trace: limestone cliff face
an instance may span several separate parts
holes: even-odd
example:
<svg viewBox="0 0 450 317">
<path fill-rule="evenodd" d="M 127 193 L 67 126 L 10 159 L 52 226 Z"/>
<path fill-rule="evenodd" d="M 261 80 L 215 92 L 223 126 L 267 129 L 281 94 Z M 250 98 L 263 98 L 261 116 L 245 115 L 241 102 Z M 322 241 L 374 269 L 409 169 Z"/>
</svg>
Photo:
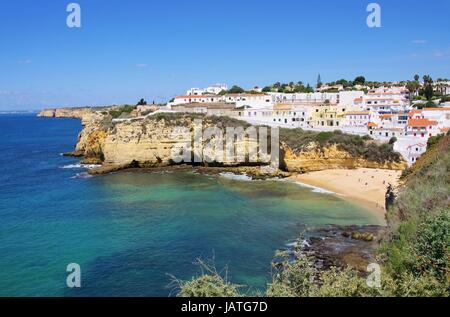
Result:
<svg viewBox="0 0 450 317">
<path fill-rule="evenodd" d="M 107 127 L 103 127 L 103 123 L 105 116 L 98 112 L 90 112 L 90 111 L 82 114 L 81 120 L 83 128 L 79 135 L 75 150 L 78 152 L 82 152 L 88 156 L 93 156 L 90 151 L 91 147 L 96 147 L 101 150 L 100 144 L 104 141 L 103 140 L 106 136 Z M 99 136 L 102 135 L 102 137 Z"/>
<path fill-rule="evenodd" d="M 330 169 L 350 169 L 363 167 L 366 168 L 375 168 L 401 170 L 406 168 L 406 162 L 386 162 L 382 163 L 373 161 L 369 161 L 359 157 L 355 157 L 345 151 L 339 149 L 337 145 L 333 145 L 326 147 L 319 148 L 317 144 L 311 143 L 306 150 L 296 153 L 286 146 L 283 146 L 283 160 L 285 169 L 290 172 L 300 172 L 300 173 Z"/>
<path fill-rule="evenodd" d="M 172 165 L 176 163 L 177 154 L 183 155 L 187 144 L 192 145 L 192 134 L 194 127 L 194 123 L 189 117 L 185 117 L 174 123 L 163 119 L 159 120 L 153 118 L 149 118 L 142 120 L 128 121 L 120 123 L 116 123 L 113 128 L 109 130 L 102 146 L 103 155 L 105 164 L 124 165 L 134 163 L 141 167 L 155 167 Z M 245 165 L 223 155 L 219 151 L 219 159 L 216 160 L 214 142 L 218 140 L 215 136 L 204 140 L 202 150 L 197 150 L 194 145 L 193 151 L 194 156 L 203 157 L 203 164 L 208 166 L 208 163 L 215 165 L 219 164 L 225 166 Z M 258 140 L 247 137 L 242 140 L 237 140 L 232 144 L 236 149 L 236 153 L 249 147 L 256 146 Z M 203 118 L 203 129 L 213 125 L 213 123 L 207 118 Z M 191 133 L 187 134 L 180 133 L 179 127 L 187 128 Z M 211 146 L 204 146 L 207 144 Z"/>
<path fill-rule="evenodd" d="M 105 111 L 95 111 L 91 108 L 75 108 L 70 109 L 44 110 L 40 116 L 82 118 L 83 129 L 79 135 L 74 154 L 84 156 L 84 163 L 96 163 L 111 167 L 115 170 L 119 167 L 135 166 L 144 167 L 162 167 L 177 164 L 174 160 L 174 155 L 181 145 L 192 142 L 190 134 L 186 137 L 177 132 L 179 127 L 183 127 L 192 132 L 194 125 L 194 119 L 189 115 L 182 115 L 175 118 L 160 118 L 150 117 L 143 119 L 135 119 L 112 122 L 110 116 L 105 115 Z M 280 155 L 280 167 L 289 172 L 305 172 L 339 168 L 348 169 L 363 167 L 401 170 L 406 168 L 406 162 L 384 162 L 368 161 L 361 157 L 356 157 L 334 145 L 322 147 L 312 141 L 308 146 L 299 152 L 293 150 L 285 144 L 281 144 Z M 242 152 L 252 146 L 256 145 L 256 140 L 247 137 L 243 140 L 234 142 L 236 153 Z M 211 147 L 203 147 L 203 165 L 219 165 L 214 160 Z M 238 163 L 225 157 L 219 164 L 223 166 L 241 166 L 250 165 L 247 163 Z M 218 121 L 212 123 L 211 117 L 203 117 L 203 127 L 216 126 Z M 258 161 L 256 165 L 267 165 L 268 159 L 264 156 L 264 162 Z M 194 149 L 196 156 L 200 153 Z M 226 121 L 225 126 L 230 123 Z"/>
<path fill-rule="evenodd" d="M 81 119 L 85 116 L 94 112 L 91 108 L 60 108 L 58 109 L 46 109 L 41 111 L 38 115 L 40 117 L 63 118 L 74 118 Z"/>
</svg>

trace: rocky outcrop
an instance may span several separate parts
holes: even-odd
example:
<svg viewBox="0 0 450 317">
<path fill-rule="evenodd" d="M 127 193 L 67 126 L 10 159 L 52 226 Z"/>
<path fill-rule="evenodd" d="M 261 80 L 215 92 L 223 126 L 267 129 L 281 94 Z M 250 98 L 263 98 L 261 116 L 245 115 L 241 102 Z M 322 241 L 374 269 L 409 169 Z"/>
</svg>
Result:
<svg viewBox="0 0 450 317">
<path fill-rule="evenodd" d="M 86 116 L 86 115 L 91 114 L 94 112 L 93 108 L 58 108 L 56 109 L 45 109 L 41 111 L 38 115 L 40 117 L 61 118 L 72 118 L 81 119 Z"/>
<path fill-rule="evenodd" d="M 174 159 L 174 154 L 183 144 L 192 143 L 191 135 L 183 136 L 177 131 L 181 127 L 186 128 L 192 132 L 194 128 L 194 120 L 202 120 L 202 127 L 218 126 L 223 130 L 231 124 L 241 124 L 228 118 L 215 118 L 196 115 L 182 114 L 158 116 L 152 116 L 144 118 L 119 120 L 114 121 L 105 109 L 97 110 L 93 108 L 66 108 L 68 109 L 43 110 L 39 116 L 81 118 L 83 129 L 79 135 L 75 150 L 72 154 L 76 156 L 84 155 L 83 163 L 94 164 L 101 164 L 105 166 L 99 171 L 108 171 L 131 167 L 150 168 L 173 166 L 179 164 Z M 294 150 L 283 142 L 280 146 L 280 168 L 287 172 L 302 173 L 307 172 L 341 168 L 346 169 L 361 168 L 377 168 L 401 170 L 407 166 L 405 162 L 386 161 L 382 163 L 354 156 L 342 149 L 336 144 L 321 146 L 313 141 L 300 150 Z M 245 162 L 241 163 L 225 159 L 217 162 L 213 158 L 213 148 L 204 146 L 202 153 L 194 150 L 192 157 L 203 155 L 203 162 L 194 165 L 232 167 L 243 166 L 268 165 L 266 156 L 262 161 L 254 163 Z M 247 136 L 242 141 L 235 140 L 234 145 L 236 152 L 256 145 L 257 141 Z"/>
<path fill-rule="evenodd" d="M 320 227 L 311 227 L 303 229 L 305 233 L 299 240 L 292 243 L 285 249 L 279 251 L 278 254 L 291 256 L 293 260 L 297 253 L 309 255 L 314 261 L 316 268 L 320 270 L 327 270 L 332 267 L 345 268 L 349 266 L 357 270 L 362 273 L 367 273 L 367 267 L 369 263 L 376 263 L 376 251 L 385 228 L 380 226 L 351 226 L 328 225 Z M 274 264 L 276 266 L 280 264 L 280 259 L 275 257 Z"/>
<path fill-rule="evenodd" d="M 96 125 L 86 125 L 84 133 L 80 134 L 77 150 L 84 150 L 86 158 L 92 160 L 99 159 L 105 164 L 110 166 L 117 165 L 124 166 L 132 164 L 144 168 L 176 165 L 182 162 L 176 161 L 177 154 L 183 155 L 187 144 L 193 146 L 191 155 L 187 157 L 187 163 L 195 163 L 194 157 L 204 157 L 200 165 L 223 166 L 232 166 L 249 165 L 220 154 L 220 159 L 215 159 L 215 148 L 206 146 L 208 144 L 213 144 L 215 137 L 203 140 L 202 150 L 196 150 L 192 137 L 195 124 L 193 119 L 187 115 L 174 122 L 168 119 L 161 119 L 152 117 L 136 120 L 128 120 L 114 123 L 112 127 L 106 131 Z M 245 149 L 257 145 L 257 140 L 247 136 L 241 140 L 235 140 L 233 146 L 237 149 Z M 202 124 L 203 129 L 216 125 L 208 117 L 203 117 Z M 180 133 L 179 127 L 186 128 L 190 133 Z M 267 163 L 256 162 L 252 165 L 267 165 Z"/>
<path fill-rule="evenodd" d="M 298 153 L 295 152 L 287 146 L 283 145 L 283 159 L 282 157 L 283 168 L 290 172 L 296 172 L 301 173 L 331 169 L 343 169 L 366 168 L 375 168 L 399 170 L 404 170 L 407 166 L 406 162 L 383 162 L 369 161 L 361 157 L 355 157 L 343 150 L 339 149 L 337 145 L 330 145 L 326 147 L 320 147 L 315 143 L 311 143 L 306 149 Z"/>
</svg>

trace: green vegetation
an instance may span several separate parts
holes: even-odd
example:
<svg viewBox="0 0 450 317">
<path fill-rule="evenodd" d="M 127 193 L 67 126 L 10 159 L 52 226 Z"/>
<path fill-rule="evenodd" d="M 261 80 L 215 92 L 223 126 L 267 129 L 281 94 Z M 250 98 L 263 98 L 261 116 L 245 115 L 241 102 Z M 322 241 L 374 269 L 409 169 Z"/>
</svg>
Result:
<svg viewBox="0 0 450 317">
<path fill-rule="evenodd" d="M 338 130 L 331 132 L 319 132 L 307 131 L 300 129 L 280 129 L 280 140 L 288 146 L 295 152 L 299 153 L 301 151 L 306 149 L 313 141 L 324 147 L 330 145 L 337 145 L 339 149 L 346 151 L 356 157 L 361 157 L 367 160 L 383 163 L 387 161 L 392 161 L 397 162 L 401 161 L 401 155 L 393 150 L 393 144 L 379 144 L 365 137 L 354 135 L 345 134 Z"/>
<path fill-rule="evenodd" d="M 441 97 L 440 102 L 441 104 L 446 102 L 450 102 L 450 95 L 446 95 L 446 96 Z"/>
<path fill-rule="evenodd" d="M 124 105 L 126 106 L 122 106 L 113 110 L 110 110 L 109 113 L 113 119 L 119 118 L 126 117 L 134 110 L 136 109 L 136 106 L 128 105 Z"/>
<path fill-rule="evenodd" d="M 364 76 L 359 76 L 355 78 L 353 82 L 354 85 L 364 85 L 366 82 L 366 80 Z"/>
<path fill-rule="evenodd" d="M 243 93 L 246 91 L 244 89 L 236 85 L 235 85 L 233 86 L 232 87 L 232 88 L 228 90 L 228 93 L 232 94 L 236 94 Z"/>
<path fill-rule="evenodd" d="M 252 125 L 248 124 L 250 123 L 225 116 L 206 116 L 205 114 L 195 113 L 158 113 L 153 116 L 147 118 L 150 120 L 154 120 L 159 121 L 163 120 L 172 125 L 185 125 L 186 121 L 201 120 L 210 124 L 216 126 L 220 128 L 233 127 L 241 127 L 246 128 Z"/>
<path fill-rule="evenodd" d="M 313 88 L 308 84 L 305 86 L 303 82 L 300 81 L 296 83 L 292 82 L 288 83 L 283 83 L 277 82 L 272 85 L 264 87 L 262 91 L 265 92 L 270 92 L 291 93 L 309 93 L 314 92 Z"/>
<path fill-rule="evenodd" d="M 389 238 L 382 247 L 387 256 L 386 267 L 395 278 L 407 271 L 417 278 L 422 278 L 434 281 L 448 290 L 450 286 L 450 133 L 448 135 L 430 139 L 429 144 L 429 149 L 404 176 L 407 185 L 400 194 L 394 206 L 388 213 L 388 219 L 390 226 L 390 233 Z"/>
<path fill-rule="evenodd" d="M 147 105 L 147 103 L 143 98 L 141 99 L 140 100 L 137 104 L 138 106 Z"/>
<path fill-rule="evenodd" d="M 226 270 L 223 277 L 219 272 L 217 272 L 214 265 L 198 259 L 196 264 L 201 268 L 201 275 L 188 281 L 181 281 L 173 277 L 172 283 L 175 287 L 175 291 L 179 291 L 178 296 L 183 297 L 235 297 L 239 296 L 238 289 L 241 287 L 228 282 Z"/>
<path fill-rule="evenodd" d="M 432 101 L 427 101 L 427 102 L 418 106 L 418 108 L 433 108 L 437 107 L 436 103 Z"/>
</svg>

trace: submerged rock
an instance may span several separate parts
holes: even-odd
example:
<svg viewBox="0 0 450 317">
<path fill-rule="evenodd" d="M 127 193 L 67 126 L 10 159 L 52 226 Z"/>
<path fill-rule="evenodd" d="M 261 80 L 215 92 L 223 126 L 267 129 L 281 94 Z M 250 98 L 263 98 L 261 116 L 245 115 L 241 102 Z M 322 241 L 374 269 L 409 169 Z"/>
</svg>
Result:
<svg viewBox="0 0 450 317">
<path fill-rule="evenodd" d="M 368 264 L 376 262 L 376 249 L 378 245 L 379 238 L 383 230 L 383 227 L 374 225 L 366 226 L 350 226 L 329 225 L 321 227 L 311 227 L 306 230 L 301 241 L 294 244 L 290 244 L 285 252 L 298 252 L 307 254 L 314 259 L 317 268 L 321 270 L 325 270 L 332 267 L 343 268 L 349 266 L 361 272 L 366 272 Z"/>
</svg>

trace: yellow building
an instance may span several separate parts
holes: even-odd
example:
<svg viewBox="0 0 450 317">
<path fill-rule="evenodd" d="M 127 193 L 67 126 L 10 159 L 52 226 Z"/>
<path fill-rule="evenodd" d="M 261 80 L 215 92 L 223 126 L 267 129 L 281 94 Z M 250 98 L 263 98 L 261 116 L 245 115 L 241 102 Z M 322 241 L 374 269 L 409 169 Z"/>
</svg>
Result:
<svg viewBox="0 0 450 317">
<path fill-rule="evenodd" d="M 332 127 L 338 127 L 343 125 L 343 121 L 345 113 L 345 108 L 336 104 L 324 103 L 324 104 L 312 106 L 311 108 L 310 115 L 308 119 L 308 124 L 311 128 Z"/>
</svg>

